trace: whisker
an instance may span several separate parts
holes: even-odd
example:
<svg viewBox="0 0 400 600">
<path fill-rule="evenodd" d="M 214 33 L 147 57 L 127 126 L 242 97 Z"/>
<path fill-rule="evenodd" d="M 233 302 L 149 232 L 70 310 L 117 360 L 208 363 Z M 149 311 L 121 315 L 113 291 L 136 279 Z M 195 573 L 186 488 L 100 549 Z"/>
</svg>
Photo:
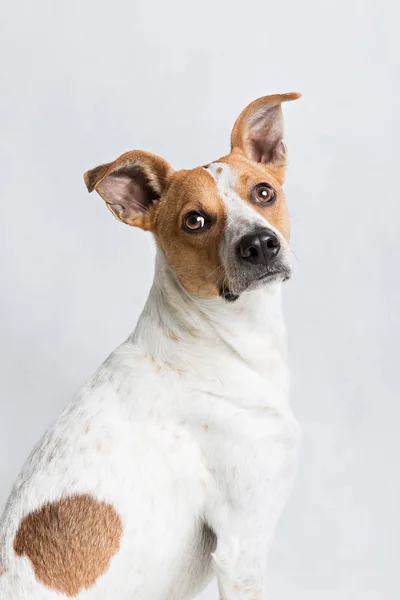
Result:
<svg viewBox="0 0 400 600">
<path fill-rule="evenodd" d="M 215 273 L 215 272 L 224 267 L 224 265 L 220 264 L 222 265 L 220 265 L 206 276 L 206 279 L 210 279 L 208 278 Z"/>
</svg>

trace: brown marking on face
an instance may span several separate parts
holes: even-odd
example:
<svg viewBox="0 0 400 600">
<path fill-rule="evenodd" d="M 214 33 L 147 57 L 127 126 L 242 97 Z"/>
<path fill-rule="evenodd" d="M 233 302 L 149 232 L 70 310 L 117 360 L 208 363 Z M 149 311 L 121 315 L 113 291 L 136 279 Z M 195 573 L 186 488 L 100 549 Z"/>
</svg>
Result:
<svg viewBox="0 0 400 600">
<path fill-rule="evenodd" d="M 151 231 L 165 254 L 168 262 L 182 284 L 190 294 L 206 298 L 218 295 L 227 283 L 225 269 L 221 262 L 220 249 L 226 217 L 224 200 L 219 196 L 216 183 L 210 173 L 205 170 L 209 165 L 188 171 L 175 172 L 165 160 L 151 153 L 140 150 L 134 150 L 124 154 L 111 163 L 97 167 L 86 173 L 84 179 L 89 191 L 96 190 L 104 200 L 115 217 L 127 224 Z M 239 196 L 261 215 L 288 240 L 290 232 L 288 214 L 282 189 L 287 159 L 283 135 L 283 118 L 281 104 L 299 98 L 299 93 L 286 93 L 262 97 L 249 104 L 240 114 L 235 123 L 231 135 L 231 153 L 220 161 L 230 164 L 237 179 L 236 190 Z M 188 232 L 183 227 L 183 216 L 191 210 L 197 210 L 212 218 L 212 226 L 206 231 Z M 251 190 L 257 183 L 268 182 L 277 192 L 276 200 L 272 204 L 259 205 L 251 201 Z M 217 178 L 223 172 L 219 166 L 216 171 Z M 230 194 L 224 191 L 224 198 Z"/>
<path fill-rule="evenodd" d="M 91 588 L 98 578 L 106 572 L 109 567 L 111 559 L 119 550 L 122 533 L 122 525 L 121 520 L 113 506 L 97 500 L 87 494 L 68 497 L 46 505 L 28 514 L 21 522 L 14 541 L 14 549 L 18 556 L 25 556 L 30 560 L 37 579 L 50 588 L 71 597 L 76 596 L 81 590 Z"/>
<path fill-rule="evenodd" d="M 188 171 L 180 171 L 173 174 L 165 194 L 154 210 L 154 217 L 152 230 L 158 243 L 166 255 L 168 262 L 172 267 L 183 285 L 189 292 L 197 296 L 206 297 L 218 295 L 222 280 L 225 274 L 221 262 L 219 250 L 225 222 L 225 208 L 213 177 L 201 167 Z M 191 233 L 184 230 L 183 225 L 184 217 L 191 211 L 198 211 L 212 220 L 212 225 L 208 230 L 200 233 Z"/>
<path fill-rule="evenodd" d="M 289 215 L 283 190 L 278 175 L 278 171 L 269 165 L 262 163 L 257 163 L 250 161 L 242 154 L 235 152 L 219 160 L 229 165 L 232 169 L 235 178 L 237 194 L 281 233 L 287 241 L 290 237 L 290 226 Z M 267 183 L 271 185 L 276 192 L 276 198 L 274 202 L 270 204 L 262 205 L 254 203 L 251 199 L 251 189 L 259 183 Z"/>
<path fill-rule="evenodd" d="M 203 168 L 197 168 L 190 171 L 180 171 L 174 173 L 164 196 L 155 209 L 152 230 L 158 243 L 165 253 L 168 261 L 189 293 L 197 296 L 208 297 L 219 295 L 225 276 L 225 270 L 220 257 L 220 249 L 226 218 L 226 208 L 213 177 Z M 232 169 L 236 183 L 236 192 L 245 203 L 266 219 L 266 225 L 273 225 L 288 241 L 290 233 L 289 216 L 282 187 L 279 178 L 282 171 L 270 165 L 249 161 L 241 152 L 233 152 L 219 161 L 228 164 Z M 192 210 L 196 210 L 212 218 L 213 222 L 209 230 L 203 233 L 189 233 L 183 230 L 183 217 Z M 261 206 L 251 201 L 251 191 L 254 186 L 263 182 L 269 183 L 276 191 L 276 200 L 270 205 Z M 222 168 L 218 167 L 216 173 L 222 173 Z"/>
</svg>

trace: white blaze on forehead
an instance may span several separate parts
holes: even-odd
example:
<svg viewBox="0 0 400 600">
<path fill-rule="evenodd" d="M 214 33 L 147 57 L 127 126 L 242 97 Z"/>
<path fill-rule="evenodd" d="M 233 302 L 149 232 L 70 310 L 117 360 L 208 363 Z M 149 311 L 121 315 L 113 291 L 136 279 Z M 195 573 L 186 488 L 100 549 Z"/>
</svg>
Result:
<svg viewBox="0 0 400 600">
<path fill-rule="evenodd" d="M 247 233 L 258 226 L 263 227 L 269 226 L 267 221 L 243 199 L 236 193 L 236 180 L 234 172 L 229 164 L 217 162 L 213 162 L 205 168 L 212 176 L 216 182 L 219 193 L 226 209 L 227 225 L 229 229 L 234 229 L 233 233 L 242 234 Z"/>
<path fill-rule="evenodd" d="M 221 241 L 220 250 L 220 254 L 223 264 L 228 265 L 234 259 L 235 255 L 234 248 L 236 248 L 238 240 L 257 229 L 265 227 L 269 225 L 246 201 L 239 196 L 236 190 L 236 180 L 234 172 L 230 165 L 223 163 L 215 162 L 205 168 L 215 180 L 221 198 L 225 206 L 226 218 L 225 230 Z"/>
<path fill-rule="evenodd" d="M 238 193 L 237 177 L 233 168 L 228 164 L 220 162 L 215 162 L 203 168 L 214 178 L 221 199 L 225 207 L 226 220 L 219 248 L 219 254 L 226 273 L 226 284 L 230 290 L 237 289 L 238 282 L 243 281 L 243 273 L 246 269 L 238 258 L 238 244 L 243 237 L 265 228 L 274 231 L 280 240 L 281 248 L 281 256 L 290 264 L 288 244 L 278 230 L 261 214 L 255 208 L 246 198 L 242 198 Z"/>
</svg>

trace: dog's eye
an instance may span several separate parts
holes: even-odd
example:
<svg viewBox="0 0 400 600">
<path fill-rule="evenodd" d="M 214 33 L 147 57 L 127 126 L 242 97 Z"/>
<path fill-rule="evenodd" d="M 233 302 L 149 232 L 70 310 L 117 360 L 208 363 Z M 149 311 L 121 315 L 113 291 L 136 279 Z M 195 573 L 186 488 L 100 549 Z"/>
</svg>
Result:
<svg viewBox="0 0 400 600">
<path fill-rule="evenodd" d="M 251 194 L 252 200 L 256 203 L 261 204 L 265 204 L 272 203 L 276 197 L 276 193 L 274 189 L 267 183 L 260 183 L 254 187 Z"/>
<path fill-rule="evenodd" d="M 197 232 L 204 231 L 208 225 L 208 221 L 206 219 L 200 212 L 193 211 L 189 213 L 184 217 L 184 227 L 187 231 L 192 232 Z"/>
</svg>

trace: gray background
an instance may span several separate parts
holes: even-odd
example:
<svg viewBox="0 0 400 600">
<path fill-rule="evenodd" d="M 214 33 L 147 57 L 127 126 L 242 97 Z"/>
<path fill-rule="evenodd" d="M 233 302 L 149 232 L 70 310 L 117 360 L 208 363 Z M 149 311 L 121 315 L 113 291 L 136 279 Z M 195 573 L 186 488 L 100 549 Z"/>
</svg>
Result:
<svg viewBox="0 0 400 600">
<path fill-rule="evenodd" d="M 399 65 L 398 17 L 395 1 L 362 0 L 220 1 L 112 1 L 40 0 L 33 2 L 10 1 L 2 6 L 0 119 L 1 219 L 0 505 L 4 504 L 12 482 L 33 444 L 79 386 L 134 326 L 152 281 L 154 249 L 151 237 L 114 221 L 97 195 L 88 195 L 82 181 L 83 171 L 135 147 L 162 154 L 176 168 L 193 167 L 217 158 L 228 150 L 229 131 L 240 110 L 251 100 L 264 94 L 296 90 L 305 94 L 300 101 L 284 106 L 290 161 L 286 189 L 292 215 L 296 273 L 285 294 L 290 340 L 294 410 L 305 431 L 301 467 L 293 495 L 282 519 L 270 560 L 271 598 L 278 600 L 391 600 L 399 597 L 399 406 L 395 388 L 399 341 L 398 137 Z M 213 600 L 218 596 L 213 585 L 201 598 Z"/>
</svg>

